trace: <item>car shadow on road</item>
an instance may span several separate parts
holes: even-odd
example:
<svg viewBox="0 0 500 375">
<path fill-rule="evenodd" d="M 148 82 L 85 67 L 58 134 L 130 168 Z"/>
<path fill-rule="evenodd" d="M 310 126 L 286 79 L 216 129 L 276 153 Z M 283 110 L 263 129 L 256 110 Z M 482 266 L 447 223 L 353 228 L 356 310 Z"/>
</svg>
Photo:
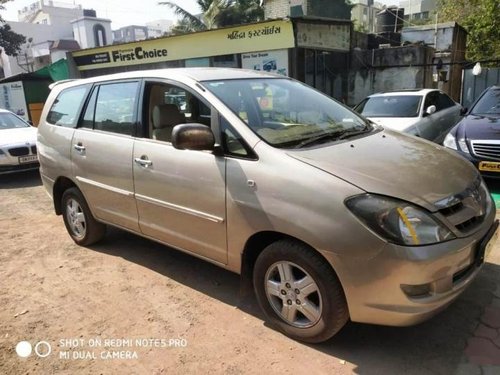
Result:
<svg viewBox="0 0 500 375">
<path fill-rule="evenodd" d="M 41 186 L 42 184 L 39 171 L 37 170 L 32 170 L 30 171 L 26 171 L 8 174 L 0 175 L 0 189 L 11 189 L 31 187 Z"/>
<path fill-rule="evenodd" d="M 239 276 L 203 260 L 169 247 L 127 232 L 109 226 L 105 239 L 97 244 L 90 247 L 93 251 L 119 257 L 142 266 L 214 298 L 229 305 L 241 308 L 253 315 L 263 319 L 254 297 L 250 292 L 249 300 L 244 292 L 245 300 L 240 294 Z"/>
<path fill-rule="evenodd" d="M 389 327 L 364 324 L 348 323 L 333 339 L 318 345 L 307 345 L 312 349 L 316 350 L 354 365 L 354 374 L 399 374 L 404 370 L 405 374 L 453 374 L 461 361 L 468 339 L 472 336 L 485 309 L 493 300 L 493 292 L 500 283 L 500 266 L 488 263 L 483 268 L 478 277 L 456 301 L 440 314 L 428 321 L 414 327 Z M 121 230 L 110 228 L 104 241 L 90 248 L 95 251 L 114 256 L 118 256 L 147 268 L 229 305 L 234 306 L 259 319 L 267 326 L 253 294 L 240 294 L 239 276 L 199 259 Z"/>
</svg>

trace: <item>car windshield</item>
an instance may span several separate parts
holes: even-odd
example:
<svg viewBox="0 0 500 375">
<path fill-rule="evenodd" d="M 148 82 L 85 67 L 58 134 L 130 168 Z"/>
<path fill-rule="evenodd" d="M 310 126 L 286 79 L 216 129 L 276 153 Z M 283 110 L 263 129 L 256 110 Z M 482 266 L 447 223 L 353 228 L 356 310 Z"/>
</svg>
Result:
<svg viewBox="0 0 500 375">
<path fill-rule="evenodd" d="M 417 117 L 419 113 L 420 104 L 422 100 L 422 96 L 412 95 L 393 95 L 389 96 L 379 96 L 367 98 L 354 109 L 366 117 Z"/>
<path fill-rule="evenodd" d="M 26 122 L 15 115 L 10 113 L 0 113 L 0 130 L 4 129 L 23 128 L 29 127 L 29 126 Z"/>
<path fill-rule="evenodd" d="M 283 148 L 298 148 L 326 142 L 333 141 L 371 131 L 371 126 L 354 112 L 334 100 L 303 84 L 286 78 L 223 80 L 203 82 L 204 86 L 220 99 L 262 139 L 273 146 Z"/>
<path fill-rule="evenodd" d="M 483 95 L 472 109 L 471 113 L 474 114 L 489 115 L 493 114 L 496 115 L 500 115 L 500 88 L 495 88 L 489 90 Z"/>
</svg>

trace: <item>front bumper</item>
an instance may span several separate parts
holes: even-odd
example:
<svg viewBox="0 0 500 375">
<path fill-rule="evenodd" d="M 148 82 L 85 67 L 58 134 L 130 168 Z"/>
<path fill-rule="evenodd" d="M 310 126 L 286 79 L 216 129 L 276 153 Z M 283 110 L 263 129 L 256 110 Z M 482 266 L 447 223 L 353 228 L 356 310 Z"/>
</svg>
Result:
<svg viewBox="0 0 500 375">
<path fill-rule="evenodd" d="M 498 234 L 498 224 L 495 220 L 495 210 L 490 211 L 479 231 L 465 238 L 459 238 L 439 244 L 416 247 L 404 247 L 388 243 L 376 257 L 367 260 L 353 259 L 328 259 L 335 264 L 340 265 L 336 269 L 344 289 L 352 321 L 366 323 L 395 326 L 406 326 L 419 323 L 435 315 L 458 297 L 477 275 L 483 263 L 481 255 L 484 244 L 490 238 L 490 249 Z"/>
<path fill-rule="evenodd" d="M 11 144 L 2 146 L 0 154 L 0 175 L 3 174 L 15 173 L 17 172 L 38 169 L 39 167 L 39 163 L 37 155 L 36 144 L 23 143 L 21 144 Z M 17 153 L 11 154 L 12 149 L 26 149 L 26 151 L 16 154 Z"/>
<path fill-rule="evenodd" d="M 18 172 L 31 170 L 35 170 L 39 168 L 39 163 L 37 162 L 33 162 L 35 163 L 30 163 L 11 165 L 0 165 L 0 175 L 14 173 Z"/>
</svg>

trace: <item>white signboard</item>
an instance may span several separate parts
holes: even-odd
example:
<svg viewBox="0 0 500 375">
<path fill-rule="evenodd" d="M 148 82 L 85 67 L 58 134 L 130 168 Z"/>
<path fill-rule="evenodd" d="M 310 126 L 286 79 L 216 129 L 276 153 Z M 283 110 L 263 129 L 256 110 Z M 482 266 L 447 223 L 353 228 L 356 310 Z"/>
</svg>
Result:
<svg viewBox="0 0 500 375">
<path fill-rule="evenodd" d="M 288 50 L 284 50 L 280 50 L 266 51 L 247 53 L 242 54 L 242 67 L 245 69 L 249 69 L 261 71 L 265 71 L 280 74 L 288 77 Z"/>
<path fill-rule="evenodd" d="M 6 109 L 11 111 L 28 121 L 29 119 L 28 109 L 27 109 L 23 85 L 21 81 L 12 82 L 3 84 L 0 84 L 0 108 Z"/>
</svg>

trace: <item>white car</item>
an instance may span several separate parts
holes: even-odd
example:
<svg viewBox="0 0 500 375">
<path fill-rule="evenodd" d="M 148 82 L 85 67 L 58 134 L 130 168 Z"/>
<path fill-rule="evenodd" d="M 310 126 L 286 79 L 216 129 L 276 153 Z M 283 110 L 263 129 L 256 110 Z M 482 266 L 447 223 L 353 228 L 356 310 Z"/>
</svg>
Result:
<svg viewBox="0 0 500 375">
<path fill-rule="evenodd" d="M 353 109 L 370 120 L 384 127 L 418 136 L 441 144 L 447 134 L 453 126 L 457 124 L 464 112 L 463 107 L 451 99 L 447 94 L 435 89 L 417 89 L 373 94 L 367 97 Z"/>
<path fill-rule="evenodd" d="M 36 145 L 37 129 L 18 116 L 11 112 L 0 108 L 0 174 L 5 174 L 19 171 L 35 169 L 39 168 Z"/>
</svg>

